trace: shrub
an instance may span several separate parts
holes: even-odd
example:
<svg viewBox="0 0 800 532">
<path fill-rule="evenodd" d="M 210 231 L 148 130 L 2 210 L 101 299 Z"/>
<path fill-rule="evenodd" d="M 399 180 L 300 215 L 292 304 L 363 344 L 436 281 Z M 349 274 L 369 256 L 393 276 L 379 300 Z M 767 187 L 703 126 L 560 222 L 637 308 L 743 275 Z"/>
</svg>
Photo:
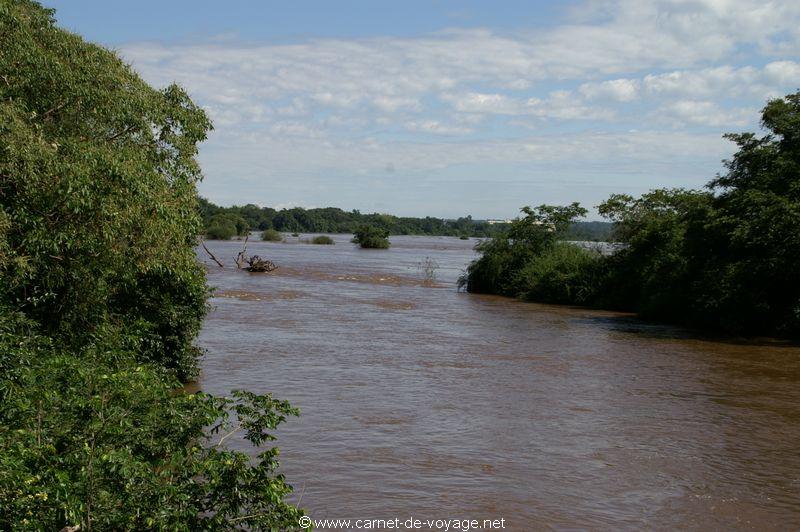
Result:
<svg viewBox="0 0 800 532">
<path fill-rule="evenodd" d="M 314 237 L 311 241 L 312 244 L 323 245 L 335 245 L 334 239 L 329 236 L 325 235 L 321 235 Z"/>
<path fill-rule="evenodd" d="M 464 240 L 469 240 L 469 236 L 467 235 L 461 235 L 460 234 L 459 239 Z"/>
<path fill-rule="evenodd" d="M 469 265 L 466 272 L 459 280 L 459 288 L 463 287 L 470 292 L 499 294 L 517 296 L 527 288 L 520 285 L 522 278 L 516 274 L 529 263 L 533 258 L 546 252 L 552 247 L 578 217 L 585 216 L 586 212 L 579 204 L 574 203 L 566 206 L 541 205 L 535 208 L 524 207 L 520 210 L 526 215 L 512 222 L 507 232 L 498 235 L 491 239 L 480 242 L 475 248 L 482 255 Z"/>
<path fill-rule="evenodd" d="M 229 240 L 236 235 L 236 230 L 235 225 L 227 221 L 222 222 L 216 222 L 208 226 L 205 233 L 208 239 L 217 240 Z"/>
<path fill-rule="evenodd" d="M 516 274 L 515 284 L 520 290 L 518 295 L 526 299 L 550 303 L 573 304 L 589 304 L 594 301 L 598 287 L 597 277 L 600 271 L 600 264 L 604 259 L 600 254 L 568 243 L 557 243 L 533 258 Z"/>
<path fill-rule="evenodd" d="M 355 232 L 352 242 L 360 245 L 361 248 L 378 249 L 386 249 L 390 247 L 390 243 L 388 239 L 389 234 L 388 230 L 374 226 L 362 225 Z"/>
<path fill-rule="evenodd" d="M 260 238 L 264 241 L 276 242 L 280 242 L 284 241 L 283 234 L 273 229 L 268 229 L 263 231 Z"/>
<path fill-rule="evenodd" d="M 227 240 L 235 236 L 242 236 L 246 235 L 249 229 L 247 223 L 242 217 L 228 213 L 213 215 L 205 223 L 206 227 L 205 234 L 208 239 Z"/>
</svg>

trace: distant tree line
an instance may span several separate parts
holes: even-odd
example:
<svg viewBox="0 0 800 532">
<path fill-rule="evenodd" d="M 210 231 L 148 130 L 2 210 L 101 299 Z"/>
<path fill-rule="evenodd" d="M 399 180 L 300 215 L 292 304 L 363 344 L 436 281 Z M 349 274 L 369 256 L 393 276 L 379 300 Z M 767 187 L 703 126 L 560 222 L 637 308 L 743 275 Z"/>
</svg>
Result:
<svg viewBox="0 0 800 532">
<path fill-rule="evenodd" d="M 573 221 L 587 213 L 580 205 L 523 208 L 523 217 L 512 223 L 508 231 L 478 245 L 482 256 L 470 265 L 461 283 L 468 291 L 503 294 L 536 301 L 585 305 L 633 311 L 644 317 L 727 331 L 736 334 L 765 334 L 800 338 L 800 146 L 800 92 L 770 101 L 762 111 L 762 126 L 769 132 L 761 138 L 752 133 L 725 135 L 738 145 L 738 151 L 726 164 L 727 172 L 711 181 L 704 190 L 658 189 L 636 198 L 622 194 L 613 195 L 599 207 L 600 213 L 614 224 L 613 238 L 626 246 L 609 257 L 562 242 Z"/>
<path fill-rule="evenodd" d="M 487 237 L 500 234 L 508 229 L 509 223 L 492 223 L 467 216 L 456 219 L 446 219 L 431 217 L 401 217 L 380 213 L 363 214 L 357 210 L 347 211 L 334 207 L 306 209 L 298 207 L 280 210 L 250 204 L 242 206 L 221 207 L 201 197 L 199 206 L 206 236 L 213 239 L 229 239 L 235 236 L 242 236 L 249 231 L 260 231 L 271 230 L 290 233 L 354 233 L 360 228 L 367 226 L 384 231 L 391 235 L 421 235 Z M 574 222 L 564 236 L 567 239 L 601 241 L 610 238 L 612 224 L 607 222 Z"/>
</svg>

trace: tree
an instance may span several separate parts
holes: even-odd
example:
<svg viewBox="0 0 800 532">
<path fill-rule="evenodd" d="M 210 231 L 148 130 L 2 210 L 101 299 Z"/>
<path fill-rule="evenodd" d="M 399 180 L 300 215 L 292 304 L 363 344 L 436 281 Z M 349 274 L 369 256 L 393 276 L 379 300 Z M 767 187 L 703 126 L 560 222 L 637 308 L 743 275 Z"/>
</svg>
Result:
<svg viewBox="0 0 800 532">
<path fill-rule="evenodd" d="M 284 402 L 239 391 L 228 398 L 181 392 L 180 384 L 196 372 L 198 350 L 192 345 L 205 314 L 208 289 L 193 250 L 201 226 L 195 185 L 202 175 L 194 157 L 211 124 L 203 112 L 175 84 L 160 91 L 152 89 L 113 53 L 54 26 L 53 11 L 28 0 L 0 0 L 0 529 L 53 530 L 76 526 L 82 530 L 167 529 L 283 529 L 293 527 L 301 512 L 282 500 L 292 489 L 277 472 L 276 449 L 268 449 L 254 459 L 225 445 L 236 432 L 256 447 L 270 440 L 273 428 L 297 411 Z"/>
<path fill-rule="evenodd" d="M 762 125 L 768 133 L 761 137 L 748 133 L 725 135 L 737 144 L 739 150 L 725 163 L 728 171 L 710 182 L 706 191 L 654 190 L 637 199 L 623 195 L 614 195 L 600 207 L 600 212 L 614 222 L 616 237 L 628 247 L 611 258 L 601 304 L 636 311 L 642 315 L 740 334 L 770 334 L 793 337 L 800 335 L 800 273 L 796 266 L 800 260 L 800 92 L 768 102 L 762 113 Z"/>
<path fill-rule="evenodd" d="M 636 198 L 622 194 L 613 195 L 598 207 L 599 213 L 614 223 L 614 236 L 616 241 L 623 243 L 627 246 L 610 259 L 610 274 L 597 294 L 602 294 L 603 301 L 596 304 L 637 312 L 644 317 L 670 319 L 682 314 L 686 315 L 692 304 L 692 279 L 696 272 L 696 266 L 690 258 L 688 237 L 692 219 L 706 219 L 712 195 L 707 192 L 678 189 L 657 189 Z"/>
<path fill-rule="evenodd" d="M 211 239 L 227 240 L 234 236 L 245 236 L 249 230 L 248 222 L 240 216 L 232 213 L 221 213 L 211 216 L 207 223 L 205 232 L 207 237 Z"/>
<path fill-rule="evenodd" d="M 356 230 L 354 234 L 353 243 L 359 244 L 361 248 L 378 249 L 386 249 L 390 247 L 390 243 L 388 239 L 389 233 L 387 229 L 369 225 L 361 225 Z"/>
<path fill-rule="evenodd" d="M 525 206 L 520 210 L 525 216 L 514 220 L 507 231 L 481 243 L 475 248 L 481 253 L 481 257 L 469 265 L 466 273 L 459 281 L 459 285 L 470 292 L 483 293 L 495 293 L 516 296 L 531 290 L 530 282 L 519 275 L 528 263 L 536 257 L 548 252 L 563 235 L 577 218 L 585 216 L 587 211 L 576 202 L 566 206 L 541 205 L 535 208 Z"/>
<path fill-rule="evenodd" d="M 158 318 L 181 315 L 189 337 L 193 337 L 205 313 L 204 277 L 192 250 L 199 228 L 195 183 L 202 177 L 194 157 L 211 124 L 203 112 L 175 84 L 160 91 L 151 88 L 111 52 L 54 27 L 52 13 L 31 2 L 2 1 L 0 13 L 0 141 L 0 203 L 8 225 L 4 237 L 8 251 L 2 267 L 0 295 L 51 332 L 79 342 L 99 323 L 111 319 L 137 324 L 149 340 L 142 356 L 149 360 L 160 359 L 187 375 L 192 372 L 193 349 L 189 345 L 165 344 L 159 334 L 161 328 L 171 326 Z M 148 291 L 156 278 L 191 296 L 168 299 L 165 295 Z M 152 299 L 160 299 L 167 309 L 158 315 L 150 313 Z"/>
<path fill-rule="evenodd" d="M 769 102 L 762 111 L 761 123 L 768 133 L 760 138 L 752 133 L 732 134 L 725 136 L 737 144 L 738 150 L 731 160 L 726 161 L 727 172 L 713 180 L 709 186 L 716 194 L 712 203 L 712 217 L 697 229 L 693 244 L 693 252 L 702 269 L 702 277 L 695 282 L 696 297 L 695 308 L 705 321 L 730 330 L 800 337 L 800 237 L 800 91 Z"/>
</svg>

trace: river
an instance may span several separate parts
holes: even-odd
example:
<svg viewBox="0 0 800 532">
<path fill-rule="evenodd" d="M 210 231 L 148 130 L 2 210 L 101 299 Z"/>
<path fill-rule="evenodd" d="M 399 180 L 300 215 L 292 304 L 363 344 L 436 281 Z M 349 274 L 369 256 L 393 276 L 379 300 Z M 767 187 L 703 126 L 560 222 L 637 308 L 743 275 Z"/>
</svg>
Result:
<svg viewBox="0 0 800 532">
<path fill-rule="evenodd" d="M 506 530 L 575 529 L 788 530 L 800 527 L 800 348 L 769 341 L 750 342 L 711 338 L 670 327 L 642 323 L 625 314 L 519 302 L 513 299 L 458 293 L 455 280 L 473 257 L 473 242 L 447 237 L 392 237 L 390 250 L 359 250 L 349 243 L 349 235 L 337 235 L 333 246 L 303 244 L 291 236 L 286 243 L 249 242 L 248 251 L 274 261 L 280 268 L 270 274 L 252 274 L 230 268 L 242 242 L 207 242 L 210 250 L 228 266 L 221 270 L 200 251 L 216 291 L 199 343 L 207 350 L 198 387 L 219 395 L 242 387 L 288 400 L 303 411 L 277 430 L 282 468 L 302 505 L 313 518 L 408 518 L 505 519 Z M 428 257 L 438 264 L 435 283 L 426 282 L 422 262 Z"/>
</svg>

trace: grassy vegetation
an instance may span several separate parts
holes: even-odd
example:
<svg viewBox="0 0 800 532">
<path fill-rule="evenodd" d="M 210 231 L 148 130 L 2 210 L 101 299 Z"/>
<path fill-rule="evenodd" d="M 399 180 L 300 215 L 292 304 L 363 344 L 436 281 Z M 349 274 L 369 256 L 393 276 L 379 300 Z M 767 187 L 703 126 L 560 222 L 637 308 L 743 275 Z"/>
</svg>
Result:
<svg viewBox="0 0 800 532">
<path fill-rule="evenodd" d="M 334 240 L 330 236 L 324 235 L 319 235 L 310 240 L 312 244 L 323 245 L 333 245 L 335 244 Z"/>
</svg>

